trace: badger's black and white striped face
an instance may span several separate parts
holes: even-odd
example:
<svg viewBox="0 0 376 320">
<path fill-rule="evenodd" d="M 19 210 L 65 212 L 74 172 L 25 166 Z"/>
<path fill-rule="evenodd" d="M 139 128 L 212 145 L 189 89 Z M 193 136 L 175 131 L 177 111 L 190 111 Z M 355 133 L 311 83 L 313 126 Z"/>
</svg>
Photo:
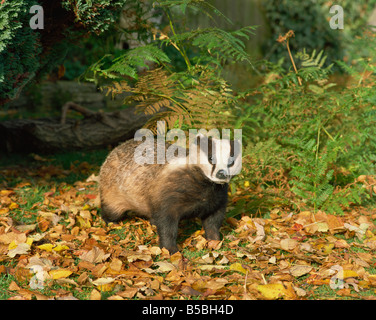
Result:
<svg viewBox="0 0 376 320">
<path fill-rule="evenodd" d="M 241 151 L 241 143 L 239 140 L 217 139 L 215 138 L 199 136 L 197 140 L 197 144 L 199 153 L 199 158 L 198 165 L 209 179 L 216 183 L 228 183 L 233 176 L 240 173 L 242 160 Z"/>
</svg>

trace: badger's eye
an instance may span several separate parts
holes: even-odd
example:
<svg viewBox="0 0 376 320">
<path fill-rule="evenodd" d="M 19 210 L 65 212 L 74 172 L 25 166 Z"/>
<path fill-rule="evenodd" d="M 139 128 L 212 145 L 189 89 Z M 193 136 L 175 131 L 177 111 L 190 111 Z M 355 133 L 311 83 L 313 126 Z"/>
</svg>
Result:
<svg viewBox="0 0 376 320">
<path fill-rule="evenodd" d="M 214 156 L 209 156 L 208 159 L 210 163 L 214 163 L 212 162 L 216 159 L 215 158 Z"/>
<path fill-rule="evenodd" d="M 233 157 L 229 157 L 228 162 L 228 166 L 230 166 L 234 164 L 234 162 L 235 158 Z"/>
</svg>

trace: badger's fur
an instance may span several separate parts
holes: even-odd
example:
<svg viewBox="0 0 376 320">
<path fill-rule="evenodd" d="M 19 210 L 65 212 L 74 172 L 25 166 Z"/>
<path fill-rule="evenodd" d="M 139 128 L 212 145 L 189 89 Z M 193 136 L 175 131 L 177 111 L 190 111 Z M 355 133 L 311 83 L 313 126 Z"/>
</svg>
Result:
<svg viewBox="0 0 376 320">
<path fill-rule="evenodd" d="M 151 223 L 157 226 L 160 247 L 164 247 L 172 253 L 178 251 L 176 241 L 178 233 L 178 224 L 182 218 L 201 217 L 207 240 L 221 240 L 219 231 L 225 214 L 228 194 L 228 184 L 233 174 L 240 172 L 241 160 L 241 155 L 234 155 L 234 143 L 240 143 L 236 141 L 200 137 L 197 139 L 196 148 L 199 155 L 197 164 L 193 164 L 188 160 L 189 154 L 175 158 L 164 164 L 139 164 L 135 151 L 141 142 L 130 140 L 120 145 L 111 152 L 102 166 L 100 172 L 100 188 L 101 212 L 105 222 L 118 221 L 124 218 L 128 212 L 133 212 L 139 215 L 150 219 Z M 201 148 L 206 143 L 207 148 Z M 158 146 L 157 141 L 154 146 Z"/>
</svg>

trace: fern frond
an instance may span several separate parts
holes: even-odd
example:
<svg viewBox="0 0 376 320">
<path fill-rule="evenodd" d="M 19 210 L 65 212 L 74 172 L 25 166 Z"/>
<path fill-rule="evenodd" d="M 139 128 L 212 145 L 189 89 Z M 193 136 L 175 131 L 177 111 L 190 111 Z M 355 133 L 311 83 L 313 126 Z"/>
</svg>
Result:
<svg viewBox="0 0 376 320">
<path fill-rule="evenodd" d="M 220 61 L 229 60 L 240 61 L 244 61 L 251 63 L 249 54 L 246 52 L 244 43 L 240 38 L 249 39 L 249 35 L 254 34 L 253 31 L 257 28 L 253 26 L 249 26 L 233 31 L 227 31 L 217 28 L 209 28 L 199 29 L 184 33 L 179 34 L 171 38 L 172 41 L 180 42 L 190 40 L 193 45 L 212 54 L 218 53 Z M 169 43 L 170 39 L 163 40 L 164 43 Z"/>
<path fill-rule="evenodd" d="M 169 57 L 160 49 L 155 44 L 149 44 L 147 45 L 138 47 L 129 50 L 124 54 L 118 57 L 113 60 L 111 66 L 107 68 L 103 68 L 104 64 L 103 60 L 106 58 L 108 59 L 109 55 L 104 56 L 103 58 L 87 69 L 94 74 L 94 81 L 95 81 L 97 74 L 112 79 L 121 80 L 125 77 L 129 77 L 134 79 L 138 79 L 138 68 L 145 68 L 149 69 L 149 62 L 155 63 L 158 65 L 165 63 L 169 63 L 170 61 Z"/>
</svg>

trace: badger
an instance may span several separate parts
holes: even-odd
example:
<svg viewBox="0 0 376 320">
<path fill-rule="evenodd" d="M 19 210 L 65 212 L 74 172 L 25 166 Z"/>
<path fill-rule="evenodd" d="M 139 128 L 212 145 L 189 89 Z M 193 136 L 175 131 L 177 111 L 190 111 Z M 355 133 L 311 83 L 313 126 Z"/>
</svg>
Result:
<svg viewBox="0 0 376 320">
<path fill-rule="evenodd" d="M 168 249 L 171 255 L 178 251 L 177 242 L 179 220 L 197 217 L 201 219 L 205 233 L 205 237 L 209 240 L 220 240 L 220 229 L 225 215 L 228 198 L 228 188 L 230 179 L 241 170 L 241 141 L 209 137 L 198 134 L 185 153 L 180 147 L 175 149 L 174 155 L 169 162 L 161 163 L 140 161 L 144 153 L 137 152 L 142 142 L 129 140 L 115 148 L 108 156 L 101 167 L 99 175 L 99 189 L 101 205 L 101 215 L 106 222 L 116 222 L 125 218 L 129 212 L 148 219 L 156 226 L 159 239 L 159 247 Z M 160 142 L 153 138 L 154 143 L 153 158 L 157 160 L 156 149 L 161 146 L 163 151 L 172 145 L 165 142 Z"/>
</svg>

